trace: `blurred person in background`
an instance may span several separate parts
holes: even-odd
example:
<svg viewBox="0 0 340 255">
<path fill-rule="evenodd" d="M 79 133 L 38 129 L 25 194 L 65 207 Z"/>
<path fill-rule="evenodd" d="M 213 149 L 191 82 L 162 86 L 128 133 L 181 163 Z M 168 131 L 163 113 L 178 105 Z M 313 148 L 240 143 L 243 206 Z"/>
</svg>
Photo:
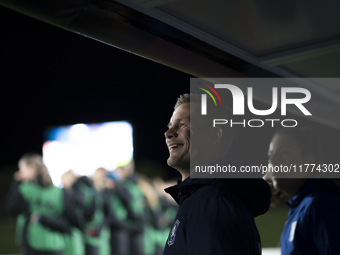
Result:
<svg viewBox="0 0 340 255">
<path fill-rule="evenodd" d="M 77 205 L 81 207 L 81 210 L 83 214 L 83 216 L 86 222 L 88 222 L 92 220 L 96 208 L 95 205 L 95 192 L 93 182 L 91 179 L 86 176 L 79 176 L 74 182 L 71 187 L 71 191 L 76 201 Z"/>
<path fill-rule="evenodd" d="M 129 220 L 133 225 L 134 232 L 129 232 L 129 239 L 130 255 L 144 255 L 144 246 L 143 241 L 145 218 L 145 197 L 138 185 L 138 181 L 139 177 L 135 170 L 134 162 L 132 159 L 127 165 L 117 168 L 116 171 L 117 175 L 120 176 L 121 182 L 123 186 L 127 189 L 131 196 L 131 198 L 129 202 L 129 206 L 132 210 L 132 214 L 128 215 L 130 216 Z"/>
<path fill-rule="evenodd" d="M 138 181 L 138 185 L 141 190 L 144 194 L 145 200 L 144 232 L 143 238 L 144 250 L 145 255 L 154 255 L 159 254 L 158 250 L 157 241 L 158 231 L 160 228 L 160 216 L 161 210 L 158 197 L 156 192 L 154 188 L 146 177 L 140 176 Z M 165 239 L 163 244 L 165 243 Z"/>
<path fill-rule="evenodd" d="M 72 206 L 72 199 L 60 189 L 54 186 L 50 176 L 46 167 L 43 163 L 41 155 L 36 153 L 27 153 L 21 157 L 18 163 L 19 169 L 14 175 L 14 179 L 7 198 L 6 207 L 7 211 L 13 215 L 18 215 L 18 220 L 17 233 L 21 235 L 20 240 L 21 252 L 25 255 L 62 255 L 65 248 L 64 233 L 70 233 L 70 223 L 81 228 L 81 223 L 74 212 Z"/>
<path fill-rule="evenodd" d="M 116 172 L 107 172 L 106 189 L 105 193 L 109 202 L 110 208 L 110 229 L 111 233 L 110 237 L 111 255 L 130 255 L 129 246 L 129 232 L 134 231 L 134 224 L 128 219 L 133 219 L 134 217 L 130 215 L 134 214 L 130 205 L 132 197 L 127 189 L 120 182 Z"/>
<path fill-rule="evenodd" d="M 169 233 L 171 225 L 175 217 L 177 211 L 177 207 L 172 215 L 166 212 L 170 208 L 164 208 L 161 198 L 165 197 L 157 192 L 156 187 L 154 181 L 147 178 L 143 176 L 140 176 L 138 184 L 145 197 L 146 208 L 145 213 L 145 221 L 144 244 L 144 249 L 145 255 L 159 255 L 163 254 L 163 249 Z M 162 189 L 162 193 L 166 194 Z M 158 186 L 160 182 L 158 179 Z"/>
<path fill-rule="evenodd" d="M 85 223 L 85 219 L 81 201 L 81 199 L 77 197 L 77 193 L 73 191 L 73 186 L 76 182 L 78 178 L 77 174 L 72 170 L 68 170 L 70 171 L 65 172 L 61 177 L 62 182 L 64 187 L 63 188 L 64 192 L 68 194 L 72 198 L 73 202 L 73 206 L 74 210 L 80 220 Z M 64 236 L 65 238 L 65 246 L 64 255 L 85 255 L 85 248 L 84 237 L 82 229 L 77 228 L 73 226 L 71 228 L 71 234 L 66 233 Z"/>
<path fill-rule="evenodd" d="M 159 201 L 161 208 L 161 217 L 160 222 L 161 220 L 162 233 L 159 238 L 162 240 L 165 240 L 167 239 L 169 231 L 170 231 L 178 210 L 178 205 L 175 201 L 168 193 L 164 192 L 164 189 L 168 187 L 173 186 L 177 183 L 177 180 L 171 180 L 164 182 L 161 178 L 157 178 L 153 180 L 154 187 L 159 199 Z M 164 241 L 162 241 L 162 250 L 164 247 Z M 165 235 L 165 239 L 164 238 Z"/>
<path fill-rule="evenodd" d="M 106 186 L 106 169 L 102 168 L 97 168 L 92 177 L 94 187 L 93 191 L 95 200 L 95 209 L 92 220 L 86 223 L 86 234 L 85 239 L 86 255 L 109 255 L 110 253 L 109 238 L 110 240 L 109 219 L 109 210 L 110 210 L 108 202 L 105 198 L 104 193 Z"/>
<path fill-rule="evenodd" d="M 340 254 L 340 243 L 338 239 L 340 226 L 340 188 L 332 181 L 324 179 L 298 178 L 292 179 L 293 175 L 289 176 L 291 178 L 283 178 L 275 173 L 267 173 L 264 177 L 272 187 L 273 193 L 273 200 L 272 205 L 274 206 L 281 202 L 287 202 L 289 209 L 288 218 L 284 226 L 281 236 L 281 251 L 283 255 L 294 254 L 323 255 Z M 312 164 L 316 164 L 316 166 L 321 163 L 321 150 L 317 134 L 310 128 L 284 128 L 275 132 L 269 147 L 269 163 L 273 166 L 280 166 Z"/>
<path fill-rule="evenodd" d="M 161 179 L 160 178 L 156 178 L 153 182 L 155 187 L 155 189 L 158 195 L 162 210 L 162 221 L 164 226 L 169 230 L 170 230 L 173 222 L 176 217 L 176 216 L 178 209 L 178 205 L 176 202 L 168 193 L 164 192 L 164 189 L 168 187 L 176 185 L 177 181 L 178 180 L 170 180 L 165 182 Z M 170 232 L 168 231 L 164 231 L 168 233 Z"/>
</svg>

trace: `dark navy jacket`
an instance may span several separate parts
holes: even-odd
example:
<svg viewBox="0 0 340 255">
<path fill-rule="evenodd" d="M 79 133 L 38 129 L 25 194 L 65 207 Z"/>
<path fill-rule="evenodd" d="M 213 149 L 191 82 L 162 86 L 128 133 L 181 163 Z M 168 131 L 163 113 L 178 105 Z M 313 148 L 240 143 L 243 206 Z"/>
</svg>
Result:
<svg viewBox="0 0 340 255">
<path fill-rule="evenodd" d="M 281 235 L 281 245 L 282 255 L 295 254 L 306 254 L 310 255 L 319 254 L 340 254 L 340 188 L 334 183 L 328 180 L 308 180 L 306 184 L 301 188 L 295 196 L 288 201 L 289 209 L 288 217 Z"/>
<path fill-rule="evenodd" d="M 165 190 L 173 197 L 180 206 L 174 223 L 165 246 L 163 255 L 218 255 L 227 254 L 236 255 L 240 254 L 244 255 L 249 254 L 254 255 L 261 254 L 261 249 L 260 238 L 254 221 L 254 217 L 264 213 L 269 209 L 271 194 L 268 184 L 263 179 L 193 179 L 189 177 L 185 180 L 177 185 L 170 187 Z"/>
</svg>

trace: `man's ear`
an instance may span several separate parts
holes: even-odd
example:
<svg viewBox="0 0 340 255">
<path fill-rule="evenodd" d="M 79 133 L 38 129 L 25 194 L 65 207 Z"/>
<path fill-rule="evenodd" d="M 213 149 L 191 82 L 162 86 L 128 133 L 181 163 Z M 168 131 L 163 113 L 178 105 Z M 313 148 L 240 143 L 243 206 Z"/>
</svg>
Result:
<svg viewBox="0 0 340 255">
<path fill-rule="evenodd" d="M 214 144 L 218 143 L 221 139 L 223 134 L 223 130 L 219 127 L 212 127 L 211 132 L 209 137 L 209 141 Z"/>
</svg>

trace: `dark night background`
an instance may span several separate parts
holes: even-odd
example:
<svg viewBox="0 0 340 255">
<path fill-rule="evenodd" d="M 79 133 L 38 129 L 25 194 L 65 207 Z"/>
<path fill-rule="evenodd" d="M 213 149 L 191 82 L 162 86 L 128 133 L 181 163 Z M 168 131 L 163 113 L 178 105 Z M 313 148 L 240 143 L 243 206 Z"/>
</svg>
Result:
<svg viewBox="0 0 340 255">
<path fill-rule="evenodd" d="M 164 136 L 176 99 L 180 94 L 189 92 L 191 76 L 163 65 L 102 43 L 50 25 L 7 9 L 0 6 L 0 64 L 1 106 L 0 175 L 0 253 L 13 251 L 15 221 L 7 216 L 3 209 L 6 195 L 19 159 L 25 153 L 31 151 L 41 152 L 44 139 L 44 132 L 48 127 L 84 123 L 94 123 L 119 120 L 128 120 L 134 125 L 134 156 L 136 163 L 136 170 L 151 177 L 158 176 L 167 179 L 181 177 L 177 172 L 166 165 L 168 154 Z M 238 128 L 230 155 L 249 165 L 266 164 L 268 145 L 275 129 L 267 127 L 256 129 Z M 285 209 L 273 211 L 271 215 L 258 219 L 259 230 L 264 242 L 263 247 L 275 247 L 287 213 Z M 339 163 L 340 145 L 339 131 L 334 129 L 317 124 L 318 135 L 325 149 L 324 160 L 328 163 Z M 311 124 L 306 120 L 292 116 L 302 125 Z M 254 106 L 260 110 L 262 106 L 258 101 Z M 273 114 L 271 118 L 279 118 L 283 116 Z"/>
<path fill-rule="evenodd" d="M 167 178 L 178 177 L 179 173 L 165 165 L 168 153 L 165 143 L 164 132 L 171 116 L 176 99 L 182 93 L 189 92 L 190 75 L 186 74 L 150 60 L 132 54 L 108 45 L 53 26 L 4 8 L 0 6 L 0 20 L 1 38 L 0 42 L 1 98 L 1 125 L 0 168 L 5 184 L 1 186 L 4 191 L 16 167 L 18 159 L 25 153 L 29 151 L 41 152 L 41 147 L 44 140 L 44 132 L 47 127 L 80 123 L 94 123 L 119 120 L 128 120 L 134 125 L 135 159 L 138 171 Z M 232 153 L 243 160 L 245 156 L 256 163 L 266 163 L 268 145 L 273 132 L 273 127 L 238 131 Z M 336 142 L 335 136 L 339 137 L 338 132 L 330 128 L 322 127 L 325 144 L 331 141 Z M 339 151 L 338 147 L 330 149 L 328 156 L 333 157 Z M 300 125 L 308 122 L 296 117 Z"/>
<path fill-rule="evenodd" d="M 1 124 L 2 138 L 0 166 L 15 165 L 22 154 L 28 151 L 41 151 L 44 130 L 50 126 L 66 125 L 78 123 L 93 123 L 120 120 L 130 120 L 134 126 L 135 146 L 135 158 L 137 162 L 151 160 L 161 164 L 166 167 L 165 161 L 168 154 L 163 135 L 172 112 L 173 106 L 178 95 L 189 91 L 189 82 L 190 76 L 165 66 L 93 40 L 50 25 L 6 9 L 2 7 L 0 11 L 0 23 L 2 36 L 0 49 L 1 65 L 1 85 L 2 91 Z"/>
<path fill-rule="evenodd" d="M 96 41 L 50 25 L 7 9 L 0 6 L 0 29 L 1 33 L 0 46 L 1 123 L 0 166 L 0 217 L 6 215 L 3 208 L 6 195 L 19 159 L 25 153 L 31 151 L 41 152 L 44 139 L 44 132 L 47 127 L 80 123 L 94 123 L 119 120 L 129 120 L 134 126 L 135 159 L 138 170 L 153 176 L 157 175 L 166 179 L 180 176 L 176 171 L 169 168 L 166 164 L 168 153 L 164 136 L 177 96 L 189 91 L 190 76 L 165 66 Z"/>
</svg>

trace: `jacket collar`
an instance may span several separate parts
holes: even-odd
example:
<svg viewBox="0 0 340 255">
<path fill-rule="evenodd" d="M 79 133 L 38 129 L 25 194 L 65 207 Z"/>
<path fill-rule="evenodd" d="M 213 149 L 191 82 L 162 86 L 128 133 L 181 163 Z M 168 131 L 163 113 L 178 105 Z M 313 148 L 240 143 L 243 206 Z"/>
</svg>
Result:
<svg viewBox="0 0 340 255">
<path fill-rule="evenodd" d="M 189 197 L 198 190 L 198 189 L 211 183 L 214 179 L 198 179 L 189 177 L 184 180 L 185 181 L 178 180 L 178 181 L 177 185 L 171 186 L 165 189 L 165 193 L 166 192 L 172 196 L 179 206 L 180 205 L 181 205 L 185 199 Z"/>
<path fill-rule="evenodd" d="M 289 207 L 297 207 L 307 195 L 312 193 L 319 192 L 329 192 L 337 194 L 340 196 L 340 190 L 338 186 L 332 181 L 326 179 L 322 180 L 316 179 L 308 179 L 304 185 L 301 188 L 287 203 Z"/>
</svg>

